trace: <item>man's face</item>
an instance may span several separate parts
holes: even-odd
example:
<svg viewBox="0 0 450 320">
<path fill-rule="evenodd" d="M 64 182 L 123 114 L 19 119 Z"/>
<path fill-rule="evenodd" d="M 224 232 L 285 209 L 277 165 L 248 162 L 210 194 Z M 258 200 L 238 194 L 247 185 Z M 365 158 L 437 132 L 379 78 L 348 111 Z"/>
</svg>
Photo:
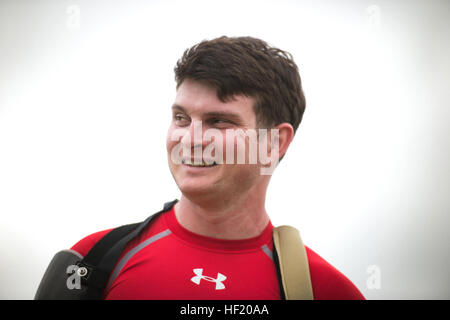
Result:
<svg viewBox="0 0 450 320">
<path fill-rule="evenodd" d="M 253 109 L 254 99 L 242 95 L 236 96 L 228 102 L 223 102 L 218 99 L 214 89 L 201 83 L 186 79 L 178 88 L 175 101 L 172 107 L 172 121 L 168 131 L 166 143 L 168 155 L 169 167 L 176 183 L 185 196 L 213 198 L 222 195 L 223 199 L 241 195 L 256 185 L 261 178 L 259 164 L 249 164 L 248 158 L 249 144 L 249 139 L 245 139 L 245 144 L 237 143 L 237 139 L 226 135 L 227 130 L 231 132 L 238 130 L 256 129 L 256 117 Z M 241 148 L 245 147 L 245 164 L 238 163 L 237 157 Z M 227 157 L 227 152 L 231 146 L 234 150 L 234 157 Z M 208 133 L 212 133 L 213 138 L 208 138 Z M 177 152 L 181 147 L 185 149 L 181 152 Z M 219 164 L 213 164 L 215 159 Z M 175 154 L 180 156 L 176 159 Z"/>
</svg>

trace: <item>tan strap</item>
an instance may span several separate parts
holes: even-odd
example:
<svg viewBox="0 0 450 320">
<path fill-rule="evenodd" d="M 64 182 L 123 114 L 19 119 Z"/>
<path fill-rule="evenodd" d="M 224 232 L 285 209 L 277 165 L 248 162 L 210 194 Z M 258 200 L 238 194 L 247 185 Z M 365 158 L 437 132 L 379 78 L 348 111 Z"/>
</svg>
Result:
<svg viewBox="0 0 450 320">
<path fill-rule="evenodd" d="M 299 232 L 296 228 L 289 226 L 282 226 L 274 228 L 273 233 L 274 245 L 277 253 L 282 283 L 284 290 L 286 300 L 313 300 L 313 294 L 308 262 L 306 251 L 300 236 Z"/>
</svg>

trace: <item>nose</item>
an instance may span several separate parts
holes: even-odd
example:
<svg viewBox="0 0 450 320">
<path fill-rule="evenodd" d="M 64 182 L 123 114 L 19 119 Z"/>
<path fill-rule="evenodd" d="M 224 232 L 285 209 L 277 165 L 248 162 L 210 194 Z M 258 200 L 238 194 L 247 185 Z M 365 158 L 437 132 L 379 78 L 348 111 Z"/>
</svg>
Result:
<svg viewBox="0 0 450 320">
<path fill-rule="evenodd" d="M 183 136 L 181 142 L 184 148 L 190 148 L 191 150 L 195 150 L 199 149 L 200 151 L 204 148 L 205 148 L 208 143 L 208 142 L 203 140 L 203 134 L 202 121 L 198 120 L 193 120 Z"/>
</svg>

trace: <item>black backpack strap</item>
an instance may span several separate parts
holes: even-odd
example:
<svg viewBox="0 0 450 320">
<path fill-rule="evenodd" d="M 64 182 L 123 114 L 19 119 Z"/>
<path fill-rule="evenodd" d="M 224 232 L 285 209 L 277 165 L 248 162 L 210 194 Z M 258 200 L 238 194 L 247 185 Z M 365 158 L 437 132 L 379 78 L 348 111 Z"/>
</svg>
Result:
<svg viewBox="0 0 450 320">
<path fill-rule="evenodd" d="M 273 261 L 275 265 L 276 273 L 280 291 L 280 299 L 282 300 L 286 300 L 286 296 L 285 291 L 283 285 L 282 276 L 280 268 L 280 262 L 278 257 L 278 253 L 275 246 L 273 246 L 273 252 L 272 257 L 273 255 Z"/>
<path fill-rule="evenodd" d="M 99 240 L 82 260 L 77 264 L 80 269 L 84 268 L 80 274 L 82 282 L 88 288 L 87 292 L 86 299 L 101 299 L 108 280 L 119 258 L 128 242 L 134 238 L 159 215 L 164 212 L 169 211 L 178 200 L 165 203 L 163 209 L 149 217 L 144 222 L 121 226 L 112 230 Z"/>
</svg>

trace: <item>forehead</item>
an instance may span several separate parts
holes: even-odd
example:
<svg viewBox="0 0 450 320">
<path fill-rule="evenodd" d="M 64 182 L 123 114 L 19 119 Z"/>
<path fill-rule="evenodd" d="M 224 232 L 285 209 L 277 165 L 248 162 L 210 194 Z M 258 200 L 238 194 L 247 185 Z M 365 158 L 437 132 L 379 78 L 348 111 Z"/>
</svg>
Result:
<svg viewBox="0 0 450 320">
<path fill-rule="evenodd" d="M 241 95 L 237 95 L 225 102 L 221 101 L 217 96 L 216 91 L 214 88 L 198 82 L 190 80 L 185 80 L 178 88 L 175 99 L 174 106 L 180 106 L 190 114 L 198 114 L 210 112 L 219 112 L 223 113 L 230 112 L 238 115 L 246 119 L 255 119 L 255 114 L 253 109 L 254 103 L 254 98 Z"/>
</svg>

